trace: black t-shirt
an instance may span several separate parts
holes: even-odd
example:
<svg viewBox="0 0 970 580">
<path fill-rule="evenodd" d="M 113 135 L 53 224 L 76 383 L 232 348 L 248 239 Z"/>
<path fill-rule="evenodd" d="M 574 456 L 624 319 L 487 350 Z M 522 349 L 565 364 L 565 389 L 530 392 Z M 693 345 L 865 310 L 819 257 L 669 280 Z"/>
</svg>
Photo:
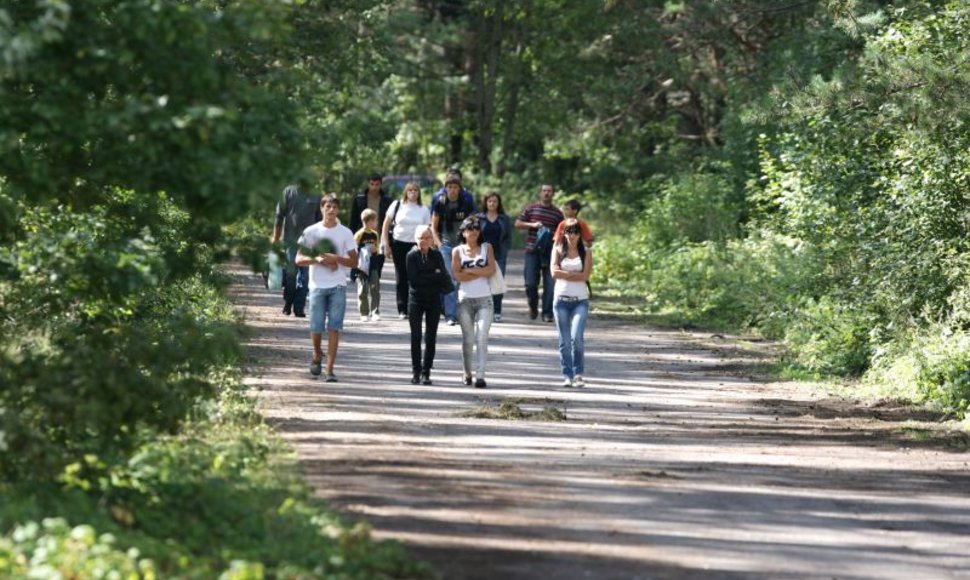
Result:
<svg viewBox="0 0 970 580">
<path fill-rule="evenodd" d="M 438 233 L 441 238 L 442 243 L 454 247 L 462 243 L 458 228 L 465 218 L 473 215 L 473 208 L 459 195 L 458 199 L 454 201 L 450 200 L 447 196 L 442 196 L 434 206 L 434 213 L 439 216 L 438 225 Z"/>
</svg>

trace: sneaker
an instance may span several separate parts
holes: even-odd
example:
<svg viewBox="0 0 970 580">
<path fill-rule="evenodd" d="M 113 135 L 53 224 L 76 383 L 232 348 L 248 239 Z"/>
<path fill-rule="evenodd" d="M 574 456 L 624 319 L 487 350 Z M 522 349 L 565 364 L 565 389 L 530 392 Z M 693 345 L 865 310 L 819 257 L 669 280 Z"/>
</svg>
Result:
<svg viewBox="0 0 970 580">
<path fill-rule="evenodd" d="M 420 383 L 421 381 L 420 374 L 416 373 L 412 375 L 411 384 L 416 385 Z"/>
<path fill-rule="evenodd" d="M 429 372 L 424 372 L 421 376 L 421 384 L 424 385 L 431 385 L 432 383 Z"/>
<path fill-rule="evenodd" d="M 375 312 L 371 314 L 370 319 L 371 321 L 376 322 L 380 321 L 381 319 L 379 313 L 375 311 Z"/>
<path fill-rule="evenodd" d="M 326 374 L 325 378 L 325 382 L 332 383 L 338 382 L 338 380 L 335 374 L 331 372 L 330 372 Z"/>
<path fill-rule="evenodd" d="M 538 310 L 537 306 L 530 305 L 529 308 L 529 317 L 532 321 L 533 320 L 537 319 L 538 315 Z"/>
<path fill-rule="evenodd" d="M 502 318 L 502 314 L 500 313 L 495 313 L 493 316 L 493 321 L 497 323 L 497 322 L 501 322 Z"/>
<path fill-rule="evenodd" d="M 579 388 L 585 387 L 586 383 L 584 379 L 581 375 L 576 375 L 573 381 L 573 386 Z"/>
<path fill-rule="evenodd" d="M 571 387 L 574 385 L 573 384 L 572 380 L 568 377 L 563 377 L 562 387 Z"/>
<path fill-rule="evenodd" d="M 363 322 L 367 322 L 369 319 L 367 315 L 361 315 L 360 317 L 360 321 Z"/>
<path fill-rule="evenodd" d="M 545 322 L 550 323 L 554 322 L 554 317 L 550 315 L 543 315 L 542 319 L 544 323 Z"/>
<path fill-rule="evenodd" d="M 399 313 L 398 315 L 398 319 L 403 320 L 407 319 L 408 317 L 407 313 Z"/>
<path fill-rule="evenodd" d="M 474 384 L 474 387 L 482 389 L 486 388 L 486 381 L 483 379 L 477 379 Z"/>
<path fill-rule="evenodd" d="M 320 361 L 312 361 L 309 368 L 310 374 L 315 377 L 321 375 L 322 365 L 322 360 Z"/>
<path fill-rule="evenodd" d="M 448 318 L 446 324 L 449 326 L 454 326 L 457 324 L 457 320 L 453 318 Z"/>
<path fill-rule="evenodd" d="M 466 386 L 471 386 L 472 384 L 472 378 L 469 376 L 464 376 L 462 379 L 462 384 Z"/>
</svg>

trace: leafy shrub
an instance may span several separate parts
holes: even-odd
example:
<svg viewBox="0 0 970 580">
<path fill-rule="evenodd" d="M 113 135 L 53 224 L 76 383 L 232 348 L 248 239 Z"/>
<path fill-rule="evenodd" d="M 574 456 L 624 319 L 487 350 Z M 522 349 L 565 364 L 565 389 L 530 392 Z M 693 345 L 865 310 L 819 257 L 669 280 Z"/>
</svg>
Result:
<svg viewBox="0 0 970 580">
<path fill-rule="evenodd" d="M 254 410 L 254 403 L 236 388 L 226 388 L 176 435 L 158 438 L 141 446 L 127 463 L 90 469 L 69 466 L 58 485 L 49 482 L 28 487 L 0 487 L 6 503 L 0 504 L 0 535 L 0 566 L 0 577 L 50 576 L 50 565 L 68 577 L 97 577 L 97 573 L 139 571 L 146 577 L 213 578 L 420 578 L 430 576 L 425 566 L 409 560 L 398 543 L 373 541 L 367 524 L 347 524 L 312 498 L 312 491 L 301 481 L 284 447 Z M 9 553 L 18 560 L 3 561 Z M 47 519 L 53 512 L 59 519 Z"/>
<path fill-rule="evenodd" d="M 687 243 L 698 243 L 706 241 L 723 242 L 737 237 L 739 232 L 739 219 L 743 205 L 732 200 L 733 189 L 725 177 L 709 171 L 680 174 L 662 186 L 660 196 L 649 204 L 637 227 L 638 237 L 651 251 L 674 247 Z"/>
<path fill-rule="evenodd" d="M 970 334 L 966 330 L 956 329 L 947 324 L 936 324 L 927 329 L 915 332 L 906 340 L 900 340 L 878 352 L 873 367 L 865 378 L 868 383 L 888 387 L 894 395 L 918 402 L 928 402 L 946 411 L 965 415 L 970 401 Z"/>
<path fill-rule="evenodd" d="M 870 339 L 870 330 L 874 322 L 874 317 L 867 313 L 857 311 L 847 305 L 838 303 L 826 296 L 818 300 L 807 300 L 788 315 L 785 330 L 785 341 L 794 354 L 795 360 L 806 369 L 821 375 L 842 375 L 859 376 L 868 368 L 873 351 L 873 345 Z"/>
<path fill-rule="evenodd" d="M 63 518 L 47 518 L 40 523 L 28 522 L 15 528 L 8 537 L 0 537 L 0 575 L 6 578 L 158 578 L 157 571 L 152 560 L 141 558 L 138 549 L 122 550 L 118 548 L 116 538 L 110 534 L 98 535 L 92 527 L 83 524 L 72 528 Z"/>
</svg>

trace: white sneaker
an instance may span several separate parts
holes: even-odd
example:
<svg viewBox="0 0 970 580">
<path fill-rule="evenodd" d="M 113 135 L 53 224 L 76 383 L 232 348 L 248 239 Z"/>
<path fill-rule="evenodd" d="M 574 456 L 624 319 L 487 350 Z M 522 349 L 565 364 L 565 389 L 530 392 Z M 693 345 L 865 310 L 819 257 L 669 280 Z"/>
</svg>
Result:
<svg viewBox="0 0 970 580">
<path fill-rule="evenodd" d="M 380 321 L 381 317 L 376 311 L 370 315 L 370 320 L 375 322 Z"/>
<path fill-rule="evenodd" d="M 586 383 L 584 379 L 581 375 L 576 375 L 573 381 L 573 386 L 579 388 L 585 387 Z"/>
<path fill-rule="evenodd" d="M 360 321 L 362 322 L 366 322 L 369 320 L 368 316 L 364 315 L 361 315 L 360 317 Z"/>
<path fill-rule="evenodd" d="M 564 387 L 572 387 L 573 385 L 572 381 L 569 377 L 564 377 L 562 385 Z"/>
</svg>

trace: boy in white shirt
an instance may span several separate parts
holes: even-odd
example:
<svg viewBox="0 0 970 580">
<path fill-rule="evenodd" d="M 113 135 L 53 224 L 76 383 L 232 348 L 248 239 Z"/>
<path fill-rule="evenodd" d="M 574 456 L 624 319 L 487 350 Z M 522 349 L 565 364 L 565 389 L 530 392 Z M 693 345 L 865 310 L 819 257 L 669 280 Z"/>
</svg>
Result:
<svg viewBox="0 0 970 580">
<path fill-rule="evenodd" d="M 336 195 L 328 194 L 321 199 L 322 221 L 305 229 L 298 242 L 297 266 L 309 266 L 310 281 L 309 285 L 310 329 L 313 354 L 309 372 L 314 376 L 320 376 L 323 356 L 322 349 L 322 334 L 325 327 L 328 333 L 327 358 L 325 380 L 329 382 L 337 382 L 333 369 L 346 308 L 346 279 L 350 269 L 357 265 L 357 252 L 353 234 L 349 228 L 340 224 L 337 218 L 339 204 Z"/>
</svg>

